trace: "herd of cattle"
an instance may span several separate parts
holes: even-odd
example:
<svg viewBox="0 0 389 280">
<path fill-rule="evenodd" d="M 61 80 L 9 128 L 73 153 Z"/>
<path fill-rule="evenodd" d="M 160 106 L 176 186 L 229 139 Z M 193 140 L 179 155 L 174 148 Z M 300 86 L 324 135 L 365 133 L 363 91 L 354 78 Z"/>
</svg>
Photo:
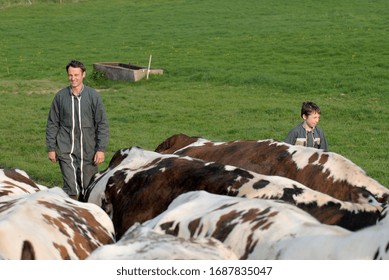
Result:
<svg viewBox="0 0 389 280">
<path fill-rule="evenodd" d="M 73 259 L 77 260 L 150 259 L 265 259 L 269 260 L 344 259 L 389 259 L 389 189 L 370 177 L 359 167 L 349 160 L 338 154 L 305 147 L 295 146 L 273 140 L 243 140 L 227 142 L 216 142 L 198 137 L 176 134 L 165 140 L 153 152 L 135 146 L 117 151 L 112 158 L 107 169 L 97 174 L 90 185 L 85 189 L 79 201 L 71 199 L 58 187 L 46 187 L 31 180 L 27 173 L 21 170 L 0 169 L 0 259 L 33 259 L 50 260 Z"/>
</svg>

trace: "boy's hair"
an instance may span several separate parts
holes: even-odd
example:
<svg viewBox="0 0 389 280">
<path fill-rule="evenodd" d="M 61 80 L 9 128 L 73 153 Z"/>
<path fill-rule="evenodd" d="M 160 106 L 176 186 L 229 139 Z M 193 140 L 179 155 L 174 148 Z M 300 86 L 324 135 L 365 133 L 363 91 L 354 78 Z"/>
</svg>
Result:
<svg viewBox="0 0 389 280">
<path fill-rule="evenodd" d="M 302 103 L 301 113 L 301 117 L 303 117 L 303 115 L 309 116 L 310 115 L 313 113 L 321 114 L 321 110 L 320 110 L 319 106 L 314 103 L 310 101 L 307 101 Z"/>
<path fill-rule="evenodd" d="M 82 62 L 75 60 L 71 60 L 66 66 L 66 70 L 68 73 L 68 68 L 70 67 L 77 68 L 81 68 L 82 72 L 85 72 L 86 71 L 86 67 L 85 66 Z"/>
</svg>

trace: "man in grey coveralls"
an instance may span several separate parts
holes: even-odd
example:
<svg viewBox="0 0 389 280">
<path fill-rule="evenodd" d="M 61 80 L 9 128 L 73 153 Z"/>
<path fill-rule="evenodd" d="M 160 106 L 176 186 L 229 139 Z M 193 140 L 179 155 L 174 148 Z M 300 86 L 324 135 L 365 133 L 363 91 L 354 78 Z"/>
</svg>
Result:
<svg viewBox="0 0 389 280">
<path fill-rule="evenodd" d="M 71 198 L 78 199 L 90 182 L 92 178 L 98 171 L 98 165 L 104 161 L 105 151 L 108 144 L 109 134 L 109 127 L 104 107 L 100 96 L 94 89 L 83 84 L 83 80 L 86 74 L 86 69 L 82 62 L 73 60 L 66 65 L 66 69 L 70 85 L 62 89 L 55 95 L 49 112 L 46 131 L 46 142 L 48 150 L 48 158 L 55 163 L 58 159 L 64 183 L 63 189 Z"/>
</svg>

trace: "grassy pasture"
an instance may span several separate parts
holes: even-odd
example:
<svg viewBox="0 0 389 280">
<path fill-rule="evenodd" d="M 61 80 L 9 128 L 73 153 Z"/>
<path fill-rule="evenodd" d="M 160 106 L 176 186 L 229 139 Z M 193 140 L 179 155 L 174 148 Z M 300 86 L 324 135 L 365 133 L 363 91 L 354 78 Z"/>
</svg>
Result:
<svg viewBox="0 0 389 280">
<path fill-rule="evenodd" d="M 222 141 L 241 139 L 283 139 L 291 128 L 300 122 L 299 111 L 303 100 L 313 100 L 321 106 L 323 113 L 319 125 L 323 128 L 332 151 L 342 154 L 363 168 L 374 178 L 389 187 L 388 169 L 389 73 L 389 37 L 387 33 L 389 1 L 381 0 L 374 1 L 348 0 L 343 1 L 253 0 L 238 1 L 228 0 L 190 0 L 36 1 L 0 1 L 0 144 L 1 150 L 0 167 L 23 169 L 40 183 L 50 186 L 62 184 L 59 168 L 48 161 L 45 144 L 45 127 L 49 108 L 54 94 L 68 83 L 64 67 L 69 60 L 75 58 L 84 62 L 88 69 L 87 83 L 98 89 L 103 97 L 109 119 L 111 132 L 107 160 L 119 149 L 136 145 L 152 150 L 167 137 L 179 132 Z M 118 61 L 146 65 L 150 54 L 154 55 L 151 66 L 165 68 L 165 74 L 135 83 L 108 81 L 93 73 L 92 64 L 99 61 Z M 108 161 L 99 168 L 107 167 Z"/>
</svg>

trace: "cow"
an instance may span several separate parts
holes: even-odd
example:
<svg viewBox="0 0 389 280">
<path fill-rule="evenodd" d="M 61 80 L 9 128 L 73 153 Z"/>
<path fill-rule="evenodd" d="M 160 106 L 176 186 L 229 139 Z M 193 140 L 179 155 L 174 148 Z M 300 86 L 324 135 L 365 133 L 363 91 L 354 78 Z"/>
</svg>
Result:
<svg viewBox="0 0 389 280">
<path fill-rule="evenodd" d="M 47 189 L 47 187 L 39 184 L 35 183 L 24 170 L 16 169 L 0 169 L 0 196 L 19 194 L 34 193 L 38 191 Z"/>
<path fill-rule="evenodd" d="M 205 259 L 210 260 L 236 260 L 237 256 L 222 243 L 218 240 L 213 238 L 186 239 L 177 237 L 170 235 L 157 233 L 153 230 L 138 223 L 136 223 L 129 229 L 119 241 L 113 244 L 105 245 L 98 248 L 87 257 L 87 260 L 165 260 L 201 260 Z"/>
<path fill-rule="evenodd" d="M 102 207 L 112 219 L 114 225 L 117 238 L 120 239 L 124 232 L 136 222 L 141 223 L 153 218 L 167 209 L 168 205 L 179 195 L 186 192 L 198 190 L 204 190 L 212 193 L 231 196 L 238 196 L 250 198 L 262 198 L 286 201 L 308 212 L 322 222 L 328 224 L 339 225 L 353 231 L 373 224 L 380 218 L 382 207 L 372 196 L 368 203 L 354 203 L 341 201 L 306 187 L 299 183 L 287 178 L 276 176 L 267 176 L 233 166 L 225 165 L 184 156 L 157 153 L 134 146 L 130 148 L 118 150 L 111 160 L 107 169 L 97 175 L 88 187 L 82 200 Z M 366 198 L 361 197 L 362 202 Z"/>
<path fill-rule="evenodd" d="M 327 152 L 318 149 L 292 145 L 271 139 L 261 140 L 240 140 L 225 142 L 217 142 L 198 137 L 191 137 L 184 134 L 175 134 L 158 145 L 155 151 L 159 153 L 168 154 L 186 155 L 204 160 L 227 164 L 247 169 L 265 175 L 276 175 L 289 178 L 299 182 L 308 187 L 327 194 L 344 201 L 358 202 L 360 195 L 369 197 L 372 193 L 378 201 L 385 203 L 389 202 L 389 189 L 367 175 L 365 171 L 348 159 L 334 152 Z"/>
<path fill-rule="evenodd" d="M 78 202 L 70 198 L 61 188 L 54 187 L 32 193 L 4 196 L 0 197 L 0 256 L 7 260 L 27 259 L 48 260 L 63 260 L 67 259 L 78 260 L 84 259 L 97 248 L 103 245 L 110 244 L 116 241 L 112 221 L 102 209 L 94 204 Z"/>
<path fill-rule="evenodd" d="M 345 260 L 358 259 L 362 260 L 389 259 L 389 218 L 387 214 L 389 209 L 385 209 L 381 220 L 375 225 L 353 232 L 340 227 L 323 224 L 307 213 L 296 207 L 281 201 L 226 196 L 209 193 L 205 191 L 194 191 L 180 195 L 170 204 L 168 209 L 153 219 L 145 222 L 143 226 L 149 227 L 162 234 L 169 234 L 186 239 L 207 238 L 215 238 L 222 242 L 234 252 L 239 259 L 296 260 Z"/>
</svg>

